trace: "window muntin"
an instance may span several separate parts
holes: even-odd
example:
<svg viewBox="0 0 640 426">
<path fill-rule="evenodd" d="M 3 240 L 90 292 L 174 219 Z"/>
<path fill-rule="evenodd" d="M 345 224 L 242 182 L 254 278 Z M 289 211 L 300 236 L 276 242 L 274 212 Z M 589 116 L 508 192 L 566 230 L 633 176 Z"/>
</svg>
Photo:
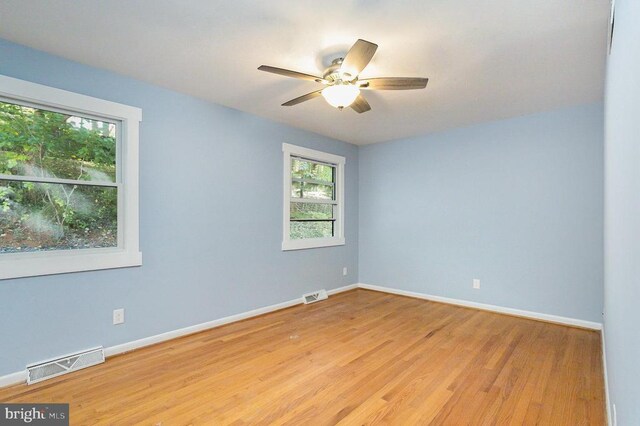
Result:
<svg viewBox="0 0 640 426">
<path fill-rule="evenodd" d="M 0 253 L 13 253 L 112 247 L 118 247 L 118 211 L 117 150 L 119 135 L 119 123 L 111 120 L 86 117 L 81 115 L 6 99 L 0 99 Z"/>
<path fill-rule="evenodd" d="M 285 199 L 283 241 L 283 250 L 287 250 L 330 246 L 344 244 L 343 223 L 343 178 L 345 158 L 335 155 L 283 143 L 285 171 Z"/>
</svg>

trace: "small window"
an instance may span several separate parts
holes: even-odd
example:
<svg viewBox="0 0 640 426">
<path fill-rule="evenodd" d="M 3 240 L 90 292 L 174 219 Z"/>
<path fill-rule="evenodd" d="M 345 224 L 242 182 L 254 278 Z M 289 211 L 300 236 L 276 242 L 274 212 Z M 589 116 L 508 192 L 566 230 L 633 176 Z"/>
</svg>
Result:
<svg viewBox="0 0 640 426">
<path fill-rule="evenodd" d="M 137 155 L 138 147 L 138 124 L 142 115 L 139 109 L 6 77 L 0 75 L 0 279 L 28 276 L 139 265 L 141 261 L 138 245 Z"/>
<path fill-rule="evenodd" d="M 291 250 L 341 245 L 345 244 L 343 219 L 344 213 L 344 172 L 345 158 L 335 155 L 283 143 L 284 161 L 284 228 L 282 250 Z"/>
</svg>

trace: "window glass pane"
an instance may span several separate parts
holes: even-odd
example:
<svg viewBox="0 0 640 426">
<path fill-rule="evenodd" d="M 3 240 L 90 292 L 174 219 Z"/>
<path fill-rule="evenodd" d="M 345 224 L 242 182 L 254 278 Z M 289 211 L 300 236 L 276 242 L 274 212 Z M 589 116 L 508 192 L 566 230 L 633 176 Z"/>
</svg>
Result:
<svg viewBox="0 0 640 426">
<path fill-rule="evenodd" d="M 333 222 L 329 221 L 323 222 L 316 222 L 310 221 L 298 222 L 292 221 L 290 224 L 290 239 L 322 238 L 333 237 Z"/>
<path fill-rule="evenodd" d="M 303 183 L 303 197 L 305 198 L 314 199 L 333 200 L 333 186 L 327 185 Z"/>
<path fill-rule="evenodd" d="M 308 179 L 327 182 L 334 182 L 334 167 L 324 164 L 315 163 L 310 161 L 292 158 L 291 170 L 292 177 L 302 179 Z"/>
<path fill-rule="evenodd" d="M 291 189 L 291 197 L 296 198 L 302 198 L 302 192 L 303 184 L 300 182 L 292 182 Z"/>
<path fill-rule="evenodd" d="M 290 212 L 290 219 L 333 219 L 333 206 L 328 204 L 304 203 L 291 203 Z"/>
<path fill-rule="evenodd" d="M 116 124 L 82 117 L 9 103 L 0 100 L 0 174 L 110 182 L 115 182 L 116 170 Z"/>
<path fill-rule="evenodd" d="M 291 188 L 292 191 L 291 196 L 295 198 L 301 198 L 325 200 L 333 200 L 333 186 L 329 185 L 316 184 L 310 183 L 293 181 Z"/>
<path fill-rule="evenodd" d="M 117 247 L 117 188 L 111 187 L 38 183 L 0 180 L 0 253 L 108 247 Z"/>
</svg>

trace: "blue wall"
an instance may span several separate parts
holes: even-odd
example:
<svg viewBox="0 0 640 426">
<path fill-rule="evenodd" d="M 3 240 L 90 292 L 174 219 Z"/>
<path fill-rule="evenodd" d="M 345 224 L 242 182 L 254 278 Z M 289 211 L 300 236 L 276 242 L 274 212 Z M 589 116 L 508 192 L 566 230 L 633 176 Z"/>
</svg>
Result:
<svg viewBox="0 0 640 426">
<path fill-rule="evenodd" d="M 437 134 L 363 147 L 360 151 L 360 282 L 592 321 L 601 322 L 603 271 L 603 106 L 595 104 L 473 126 Z M 473 278 L 481 279 L 481 290 L 472 289 Z"/>
<path fill-rule="evenodd" d="M 296 298 L 313 289 L 332 288 L 357 282 L 358 152 L 355 146 L 278 124 L 240 112 L 0 40 L 0 74 L 6 75 L 140 107 L 144 110 L 141 131 L 140 198 L 142 267 L 14 280 L 0 282 L 0 375 L 22 370 L 29 363 L 97 345 L 110 346 Z M 282 149 L 283 141 L 346 156 L 346 246 L 287 252 L 281 252 L 282 196 Z M 112 309 L 126 308 L 126 324 L 111 326 Z M 349 276 L 342 277 L 342 266 L 348 266 Z"/>
<path fill-rule="evenodd" d="M 0 375 L 22 370 L 27 363 L 98 345 L 110 346 L 289 300 L 315 288 L 331 288 L 361 282 L 600 322 L 603 273 L 603 108 L 598 103 L 361 148 L 299 130 L 0 40 L 0 73 L 143 108 L 141 134 L 141 246 L 145 265 L 135 268 L 0 281 Z M 346 247 L 281 252 L 282 179 L 282 141 L 346 156 Z M 126 324 L 111 326 L 112 309 L 126 307 Z M 482 290 L 471 290 L 471 279 L 481 278 Z M 343 265 L 350 269 L 347 278 L 341 275 Z"/>
<path fill-rule="evenodd" d="M 640 299 L 640 24 L 640 3 L 636 0 L 617 0 L 614 45 L 608 62 L 605 119 L 606 126 L 605 149 L 605 329 L 610 397 L 611 402 L 616 405 L 618 425 L 640 425 L 640 310 L 638 306 Z"/>
</svg>

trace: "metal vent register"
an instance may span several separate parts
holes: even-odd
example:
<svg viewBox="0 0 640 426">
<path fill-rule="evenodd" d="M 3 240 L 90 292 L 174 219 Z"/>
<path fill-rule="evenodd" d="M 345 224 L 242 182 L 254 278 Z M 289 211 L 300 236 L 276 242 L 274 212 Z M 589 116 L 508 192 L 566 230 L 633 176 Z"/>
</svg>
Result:
<svg viewBox="0 0 640 426">
<path fill-rule="evenodd" d="M 91 366 L 105 362 L 103 347 L 99 347 L 93 349 L 69 355 L 59 358 L 27 366 L 28 377 L 27 378 L 27 383 L 32 384 Z"/>
<path fill-rule="evenodd" d="M 327 299 L 328 297 L 326 290 L 323 289 L 321 290 L 303 295 L 303 300 L 305 304 L 313 303 L 318 301 Z"/>
</svg>

